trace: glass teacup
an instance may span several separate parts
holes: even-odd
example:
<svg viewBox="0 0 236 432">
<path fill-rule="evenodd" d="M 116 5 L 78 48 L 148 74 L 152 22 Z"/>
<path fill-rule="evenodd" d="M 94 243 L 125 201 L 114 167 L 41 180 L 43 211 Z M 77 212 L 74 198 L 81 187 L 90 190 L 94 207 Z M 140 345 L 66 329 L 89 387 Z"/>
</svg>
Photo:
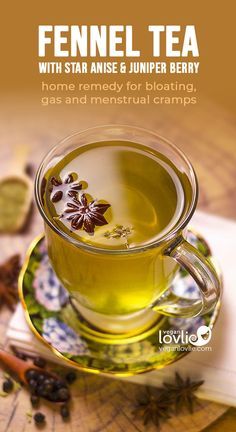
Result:
<svg viewBox="0 0 236 432">
<path fill-rule="evenodd" d="M 89 129 L 69 137 L 61 142 L 48 153 L 41 164 L 37 174 L 35 186 L 37 204 L 45 222 L 45 232 L 50 260 L 58 277 L 70 294 L 72 304 L 91 326 L 104 334 L 117 335 L 139 334 L 156 322 L 160 314 L 178 317 L 191 317 L 206 313 L 213 309 L 220 296 L 220 283 L 214 267 L 204 256 L 185 240 L 186 228 L 196 208 L 198 189 L 196 175 L 189 161 L 181 151 L 165 139 L 148 130 L 127 126 L 112 125 Z M 190 273 L 199 286 L 200 298 L 192 300 L 181 299 L 168 289 L 180 265 Z M 96 190 L 96 194 L 101 194 L 103 199 L 113 201 L 113 205 L 105 204 L 103 218 L 92 227 L 85 223 L 80 211 L 87 211 L 88 205 L 92 203 L 91 190 Z M 60 192 L 60 184 L 78 184 L 69 199 L 73 212 L 73 205 L 77 205 L 79 214 L 75 212 L 73 231 L 68 221 L 63 225 L 64 208 L 68 203 L 55 199 L 47 205 L 54 191 L 50 182 L 52 178 L 59 197 L 69 191 L 65 188 Z M 117 197 L 126 202 L 130 217 L 135 214 L 130 224 L 114 224 Z M 161 202 L 156 204 L 156 195 L 163 198 Z M 139 192 L 143 198 L 139 202 Z M 115 199 L 112 194 L 116 190 Z M 152 207 L 148 207 L 151 201 Z M 122 211 L 120 217 L 124 217 Z"/>
</svg>

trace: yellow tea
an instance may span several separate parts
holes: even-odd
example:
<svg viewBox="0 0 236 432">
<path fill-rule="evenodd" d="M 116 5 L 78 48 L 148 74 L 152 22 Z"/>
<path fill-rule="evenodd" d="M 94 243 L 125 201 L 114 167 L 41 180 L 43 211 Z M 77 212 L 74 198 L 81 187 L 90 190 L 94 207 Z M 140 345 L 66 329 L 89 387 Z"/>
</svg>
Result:
<svg viewBox="0 0 236 432">
<path fill-rule="evenodd" d="M 84 307 L 104 315 L 115 315 L 130 314 L 150 306 L 164 291 L 178 266 L 175 261 L 160 254 L 160 248 L 154 244 L 167 233 L 178 223 L 190 199 L 191 189 L 186 175 L 179 171 L 169 159 L 160 153 L 143 145 L 127 141 L 104 141 L 81 146 L 64 156 L 49 169 L 45 176 L 42 193 L 45 213 L 54 226 L 54 231 L 46 224 L 46 232 L 49 254 L 55 271 L 72 296 Z M 127 251 L 134 253 L 119 253 Z"/>
</svg>

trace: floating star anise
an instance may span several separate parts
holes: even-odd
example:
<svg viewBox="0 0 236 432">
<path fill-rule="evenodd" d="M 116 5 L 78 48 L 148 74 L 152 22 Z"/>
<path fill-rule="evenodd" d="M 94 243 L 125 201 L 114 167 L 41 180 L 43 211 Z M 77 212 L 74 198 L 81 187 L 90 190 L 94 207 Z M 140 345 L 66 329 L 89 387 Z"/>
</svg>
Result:
<svg viewBox="0 0 236 432">
<path fill-rule="evenodd" d="M 82 183 L 77 181 L 74 181 L 73 175 L 72 174 L 68 174 L 66 178 L 62 181 L 61 179 L 57 179 L 54 175 L 50 180 L 51 184 L 51 200 L 54 204 L 58 202 L 62 199 L 64 194 L 67 195 L 72 198 L 74 197 L 76 198 L 78 193 L 82 188 Z"/>
<path fill-rule="evenodd" d="M 175 406 L 175 412 L 178 413 L 185 406 L 192 415 L 194 409 L 194 405 L 197 401 L 197 398 L 194 393 L 203 383 L 203 380 L 197 381 L 191 381 L 189 377 L 184 380 L 179 374 L 180 373 L 176 372 L 175 377 L 175 383 L 164 383 L 165 391 L 169 398 Z"/>
<path fill-rule="evenodd" d="M 14 255 L 0 266 L 0 306 L 4 304 L 11 310 L 14 310 L 14 304 L 18 301 L 17 282 L 20 269 L 20 255 Z"/>
<path fill-rule="evenodd" d="M 148 387 L 146 387 L 146 391 L 138 401 L 136 408 L 133 411 L 133 415 L 139 419 L 143 420 L 143 424 L 146 425 L 151 422 L 155 424 L 159 430 L 161 421 L 166 420 L 170 417 L 170 402 L 167 398 L 163 397 L 163 393 L 162 393 L 161 389 L 157 390 L 152 389 L 152 390 Z"/>
<path fill-rule="evenodd" d="M 68 202 L 62 216 L 71 223 L 71 227 L 76 230 L 83 228 L 87 233 L 93 234 L 94 232 L 95 226 L 102 226 L 108 223 L 103 215 L 110 206 L 109 204 L 98 203 L 95 199 L 88 203 L 88 201 L 85 194 L 81 194 L 80 199 L 75 198 L 70 202 Z"/>
</svg>

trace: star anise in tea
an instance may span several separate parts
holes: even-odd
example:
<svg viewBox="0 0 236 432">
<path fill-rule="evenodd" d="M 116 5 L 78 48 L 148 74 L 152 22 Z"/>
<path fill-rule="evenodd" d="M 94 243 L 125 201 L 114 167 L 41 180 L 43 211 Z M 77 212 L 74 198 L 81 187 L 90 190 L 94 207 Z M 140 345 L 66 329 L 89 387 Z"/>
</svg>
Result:
<svg viewBox="0 0 236 432">
<path fill-rule="evenodd" d="M 72 174 L 68 174 L 64 180 L 58 179 L 54 176 L 50 179 L 51 186 L 50 189 L 51 193 L 51 197 L 50 197 L 52 202 L 55 203 L 59 202 L 63 197 L 63 195 L 67 195 L 72 198 L 76 198 L 78 193 L 82 188 L 82 183 L 77 181 L 74 181 L 74 178 Z"/>
<path fill-rule="evenodd" d="M 148 387 L 146 387 L 146 391 L 138 401 L 137 405 L 133 411 L 133 415 L 137 418 L 142 420 L 145 427 L 149 423 L 154 423 L 159 430 L 162 421 L 170 418 L 170 403 L 168 399 L 163 397 L 161 389 L 157 390 L 152 389 L 152 390 Z"/>
<path fill-rule="evenodd" d="M 11 310 L 14 311 L 14 305 L 18 302 L 17 282 L 20 269 L 20 255 L 15 255 L 10 258 L 3 264 L 0 267 L 0 306 L 4 304 Z"/>
<path fill-rule="evenodd" d="M 203 383 L 203 380 L 195 381 L 191 381 L 188 376 L 185 380 L 180 376 L 178 372 L 176 372 L 175 377 L 175 383 L 164 383 L 164 387 L 165 391 L 169 398 L 175 406 L 175 412 L 178 413 L 184 406 L 192 414 L 194 409 L 194 405 L 197 401 L 197 398 L 194 393 Z"/>
<path fill-rule="evenodd" d="M 89 202 L 85 194 L 81 194 L 80 198 L 75 198 L 70 202 L 68 202 L 62 216 L 71 223 L 71 227 L 76 230 L 82 229 L 86 231 L 87 233 L 92 234 L 94 233 L 95 226 L 102 226 L 108 223 L 103 215 L 110 206 L 110 204 L 99 203 L 96 199 Z"/>
</svg>

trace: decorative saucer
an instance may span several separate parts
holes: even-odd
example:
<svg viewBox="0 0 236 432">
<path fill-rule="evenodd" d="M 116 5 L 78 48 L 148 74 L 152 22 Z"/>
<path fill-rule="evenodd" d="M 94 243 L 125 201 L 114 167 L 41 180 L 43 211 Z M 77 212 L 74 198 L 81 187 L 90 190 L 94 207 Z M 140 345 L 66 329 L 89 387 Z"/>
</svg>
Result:
<svg viewBox="0 0 236 432">
<path fill-rule="evenodd" d="M 50 264 L 46 248 L 45 236 L 40 236 L 33 241 L 29 250 L 19 278 L 19 294 L 29 326 L 38 339 L 50 348 L 54 354 L 78 369 L 95 373 L 103 373 L 122 376 L 132 375 L 158 369 L 176 361 L 191 351 L 191 345 L 185 341 L 180 343 L 170 342 L 170 337 L 165 343 L 159 334 L 179 334 L 184 332 L 188 334 L 196 334 L 199 327 L 204 325 L 212 328 L 218 315 L 220 304 L 218 303 L 214 311 L 203 316 L 185 319 L 161 316 L 151 331 L 147 331 L 139 341 L 129 340 L 118 343 L 113 341 L 106 343 L 90 337 L 83 330 L 83 319 L 74 308 L 67 292 L 59 281 Z M 179 296 L 193 299 L 199 296 L 198 288 L 190 275 L 185 270 L 180 269 L 177 274 L 169 289 Z M 213 261 L 209 246 L 203 238 L 190 229 L 187 234 L 188 241 L 196 247 L 209 259 Z"/>
</svg>

